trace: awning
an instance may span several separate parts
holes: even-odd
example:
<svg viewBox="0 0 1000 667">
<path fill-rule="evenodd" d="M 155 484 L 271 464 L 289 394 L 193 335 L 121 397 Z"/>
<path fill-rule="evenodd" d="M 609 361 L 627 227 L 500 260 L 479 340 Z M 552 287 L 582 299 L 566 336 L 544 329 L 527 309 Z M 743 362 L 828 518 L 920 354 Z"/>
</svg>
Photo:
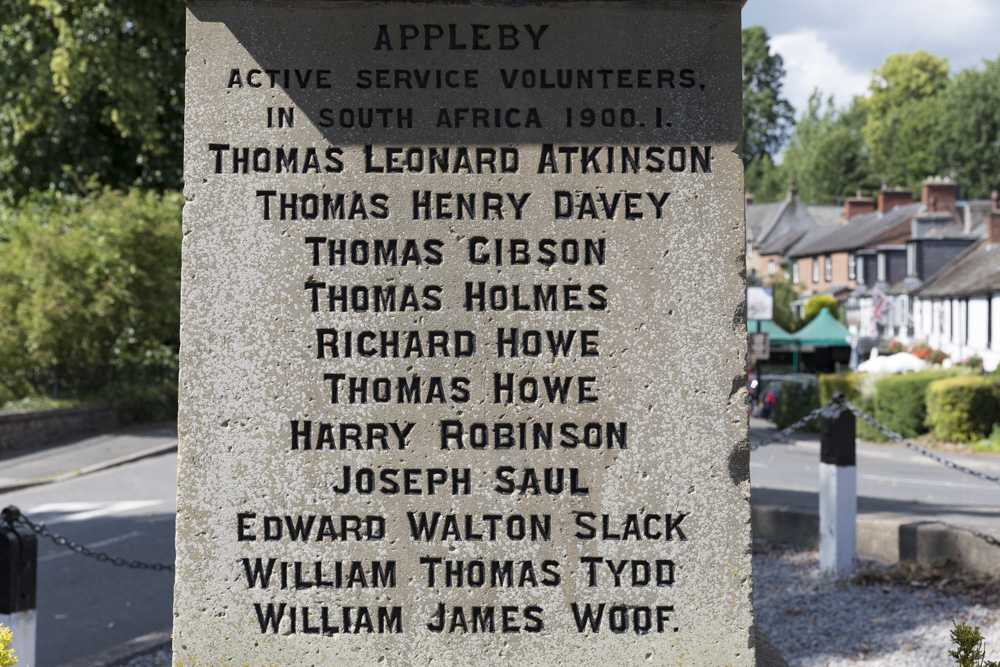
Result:
<svg viewBox="0 0 1000 667">
<path fill-rule="evenodd" d="M 802 345 L 822 346 L 849 346 L 848 338 L 850 333 L 825 307 L 811 322 L 794 334 L 790 334 L 794 341 Z"/>
<path fill-rule="evenodd" d="M 771 320 L 748 319 L 747 328 L 749 333 L 755 333 L 759 332 L 768 334 L 771 346 L 778 345 L 793 344 L 795 341 L 795 335 L 786 331 Z"/>
</svg>

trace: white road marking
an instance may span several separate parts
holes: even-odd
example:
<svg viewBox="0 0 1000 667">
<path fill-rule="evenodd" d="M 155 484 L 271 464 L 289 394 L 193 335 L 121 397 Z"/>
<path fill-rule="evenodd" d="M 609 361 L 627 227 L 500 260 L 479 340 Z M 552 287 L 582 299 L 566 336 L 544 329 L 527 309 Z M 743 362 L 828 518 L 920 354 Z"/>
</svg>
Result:
<svg viewBox="0 0 1000 667">
<path fill-rule="evenodd" d="M 871 475 L 861 475 L 862 479 L 883 482 L 897 482 L 927 486 L 934 486 L 954 488 L 971 489 L 975 488 L 982 489 L 992 489 L 996 487 L 991 485 L 976 484 L 968 482 L 953 482 L 911 478 L 889 476 Z"/>
<path fill-rule="evenodd" d="M 86 545 L 90 549 L 95 549 L 136 537 L 144 534 L 135 530 L 134 532 L 116 537 L 110 538 L 90 544 Z M 45 562 L 66 556 L 73 555 L 77 552 L 64 549 L 58 552 L 38 558 L 38 562 Z"/>
<path fill-rule="evenodd" d="M 27 515 L 31 518 L 38 514 L 62 514 L 45 521 L 46 525 L 55 525 L 61 523 L 82 521 L 112 514 L 121 514 L 162 504 L 162 500 L 138 500 L 134 501 L 111 501 L 50 503 L 39 505 L 28 510 Z"/>
</svg>

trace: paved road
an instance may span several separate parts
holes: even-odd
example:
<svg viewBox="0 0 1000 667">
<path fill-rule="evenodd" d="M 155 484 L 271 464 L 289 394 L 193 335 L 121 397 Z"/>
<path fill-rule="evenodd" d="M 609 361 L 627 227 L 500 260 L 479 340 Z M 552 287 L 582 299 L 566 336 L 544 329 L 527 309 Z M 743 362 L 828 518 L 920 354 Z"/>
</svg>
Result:
<svg viewBox="0 0 1000 667">
<path fill-rule="evenodd" d="M 902 446 L 889 444 L 881 445 L 861 443 L 857 451 L 859 510 L 892 514 L 919 514 L 933 520 L 976 529 L 1000 537 L 1000 484 L 974 478 L 945 467 Z M 815 507 L 818 484 L 819 440 L 815 435 L 796 434 L 792 441 L 768 445 L 755 450 L 751 457 L 751 477 L 754 502 L 798 505 L 811 503 Z M 969 467 L 996 476 L 1000 476 L 1000 455 L 965 455 L 937 452 L 943 456 Z M 770 422 L 754 419 L 751 423 L 751 441 L 765 440 L 775 434 Z"/>
<path fill-rule="evenodd" d="M 80 556 L 43 539 L 40 544 L 38 616 L 39 620 L 38 667 L 50 667 L 101 651 L 132 638 L 171 627 L 172 574 L 119 568 Z M 77 477 L 0 495 L 0 507 L 15 503 L 33 519 L 46 521 L 52 530 L 91 547 L 130 559 L 172 563 L 175 502 L 176 454 L 168 453 Z M 862 444 L 858 456 L 860 510 L 935 520 L 972 527 L 1000 537 L 1000 486 L 959 474 L 898 446 Z M 753 502 L 816 509 L 818 437 L 803 434 L 791 442 L 769 445 L 754 451 L 751 460 Z M 51 478 L 56 468 L 81 469 L 88 459 L 119 462 L 126 452 L 154 451 L 172 438 L 170 433 L 156 433 L 137 443 L 135 434 L 92 439 L 65 449 L 0 461 L 11 483 L 30 476 Z M 1000 456 L 950 456 L 974 468 L 1000 476 Z M 774 434 L 769 421 L 751 420 L 751 439 L 762 440 Z M 54 470 L 35 470 L 46 461 Z"/>
<path fill-rule="evenodd" d="M 37 667 L 52 667 L 102 650 L 146 633 L 168 629 L 171 623 L 173 573 L 118 568 L 77 554 L 46 539 L 39 539 L 39 575 Z M 44 520 L 51 530 L 93 548 L 130 559 L 173 563 L 173 536 L 174 530 L 176 454 L 167 454 L 60 482 L 0 495 L 0 507 L 15 504 L 34 520 Z"/>
</svg>

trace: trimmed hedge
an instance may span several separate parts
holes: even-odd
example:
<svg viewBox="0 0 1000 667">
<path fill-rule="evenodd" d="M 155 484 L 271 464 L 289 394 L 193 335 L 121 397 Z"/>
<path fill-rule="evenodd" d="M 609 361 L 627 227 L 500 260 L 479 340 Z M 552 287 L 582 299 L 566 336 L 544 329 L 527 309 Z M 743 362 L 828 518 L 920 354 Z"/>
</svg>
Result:
<svg viewBox="0 0 1000 667">
<path fill-rule="evenodd" d="M 867 373 L 844 372 L 836 374 L 824 374 L 819 376 L 819 391 L 821 404 L 825 404 L 832 399 L 834 393 L 840 392 L 853 404 L 868 415 L 875 416 L 874 386 Z M 864 440 L 876 442 L 884 442 L 888 439 L 880 432 L 859 418 L 856 423 L 856 429 L 857 437 Z"/>
<path fill-rule="evenodd" d="M 1000 403 L 995 382 L 983 377 L 955 377 L 934 381 L 927 389 L 927 420 L 938 440 L 950 442 L 972 442 L 987 437 L 996 423 L 1000 422 Z"/>
<path fill-rule="evenodd" d="M 784 380 L 781 385 L 777 399 L 773 416 L 774 424 L 780 429 L 786 428 L 806 415 L 820 405 L 817 387 L 813 382 L 806 381 Z M 804 426 L 803 430 L 818 431 L 818 420 L 813 420 Z"/>
<path fill-rule="evenodd" d="M 874 418 L 883 425 L 907 438 L 913 438 L 927 431 L 926 424 L 926 399 L 928 386 L 935 381 L 954 377 L 959 371 L 935 369 L 931 370 L 884 377 L 876 382 Z"/>
<path fill-rule="evenodd" d="M 861 374 L 850 372 L 844 372 L 835 374 L 822 374 L 818 376 L 818 380 L 820 397 L 820 402 L 824 404 L 831 400 L 833 395 L 838 392 L 842 393 L 850 402 L 855 403 L 860 393 L 860 384 Z"/>
</svg>

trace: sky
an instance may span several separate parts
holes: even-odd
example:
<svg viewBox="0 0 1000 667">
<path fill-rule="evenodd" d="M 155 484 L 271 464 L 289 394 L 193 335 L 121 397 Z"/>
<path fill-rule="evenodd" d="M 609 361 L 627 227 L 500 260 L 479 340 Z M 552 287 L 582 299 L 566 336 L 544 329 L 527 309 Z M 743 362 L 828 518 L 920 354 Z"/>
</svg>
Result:
<svg viewBox="0 0 1000 667">
<path fill-rule="evenodd" d="M 947 59 L 952 73 L 971 66 L 980 66 L 984 59 L 995 60 L 1000 54 L 1000 0 L 797 0 L 747 0 L 742 13 L 743 26 L 762 25 L 770 36 L 772 50 L 782 54 L 786 71 L 783 94 L 795 108 L 797 118 L 805 109 L 811 92 L 818 87 L 825 97 L 833 94 L 836 106 L 843 107 L 856 95 L 866 93 L 873 69 L 880 66 L 887 55 L 922 50 Z"/>
</svg>

